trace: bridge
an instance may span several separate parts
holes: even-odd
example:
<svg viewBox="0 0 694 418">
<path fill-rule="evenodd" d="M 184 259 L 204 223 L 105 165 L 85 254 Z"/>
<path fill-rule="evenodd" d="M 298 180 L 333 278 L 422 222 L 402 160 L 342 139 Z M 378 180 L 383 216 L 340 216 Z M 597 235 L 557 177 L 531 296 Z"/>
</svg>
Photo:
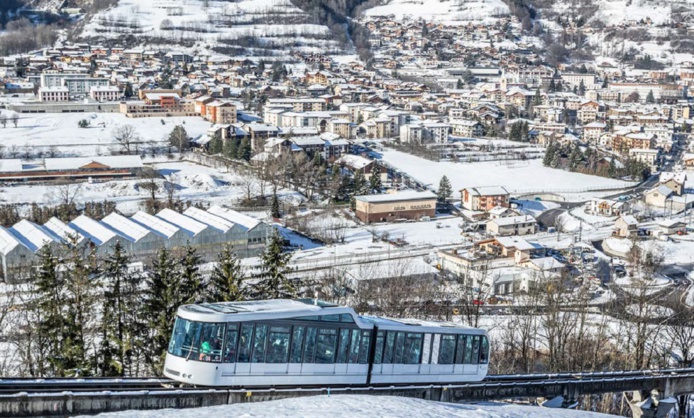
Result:
<svg viewBox="0 0 694 418">
<path fill-rule="evenodd" d="M 484 381 L 475 383 L 390 386 L 342 386 L 262 388 L 203 388 L 187 387 L 169 379 L 147 378 L 0 379 L 0 417 L 53 416 L 69 416 L 135 409 L 142 410 L 203 407 L 246 402 L 254 402 L 306 396 L 351 394 L 412 397 L 443 402 L 469 402 L 523 397 L 552 398 L 560 396 L 567 400 L 577 400 L 580 395 L 635 391 L 634 400 L 631 405 L 635 417 L 660 416 L 673 407 L 672 403 L 661 403 L 662 407 L 645 411 L 635 402 L 651 396 L 652 391 L 657 391 L 660 398 L 694 394 L 694 368 L 675 369 L 609 372 L 508 375 L 489 375 Z"/>
</svg>

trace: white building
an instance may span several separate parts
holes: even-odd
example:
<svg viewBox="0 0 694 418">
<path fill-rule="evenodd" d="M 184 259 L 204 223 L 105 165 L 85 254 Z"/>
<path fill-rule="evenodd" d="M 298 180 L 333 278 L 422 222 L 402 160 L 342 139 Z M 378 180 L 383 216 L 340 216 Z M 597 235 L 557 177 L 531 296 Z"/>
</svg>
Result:
<svg viewBox="0 0 694 418">
<path fill-rule="evenodd" d="M 41 87 L 39 90 L 39 99 L 43 102 L 64 102 L 69 101 L 70 94 L 68 88 L 64 87 Z"/>
<path fill-rule="evenodd" d="M 105 86 L 92 86 L 89 93 L 90 97 L 95 100 L 101 102 L 111 102 L 119 100 L 122 95 L 118 87 L 114 86 L 107 85 Z"/>
</svg>

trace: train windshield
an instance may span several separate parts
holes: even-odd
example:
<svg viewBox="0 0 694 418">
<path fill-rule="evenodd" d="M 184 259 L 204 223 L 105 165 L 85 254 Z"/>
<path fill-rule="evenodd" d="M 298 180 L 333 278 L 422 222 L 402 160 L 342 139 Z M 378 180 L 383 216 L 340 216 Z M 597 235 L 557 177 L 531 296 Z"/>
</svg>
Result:
<svg viewBox="0 0 694 418">
<path fill-rule="evenodd" d="M 185 319 L 178 317 L 175 323 L 172 337 L 169 346 L 168 352 L 172 355 L 189 359 L 207 362 L 221 362 L 222 358 L 222 347 L 224 339 L 225 323 L 205 323 L 189 321 Z"/>
</svg>

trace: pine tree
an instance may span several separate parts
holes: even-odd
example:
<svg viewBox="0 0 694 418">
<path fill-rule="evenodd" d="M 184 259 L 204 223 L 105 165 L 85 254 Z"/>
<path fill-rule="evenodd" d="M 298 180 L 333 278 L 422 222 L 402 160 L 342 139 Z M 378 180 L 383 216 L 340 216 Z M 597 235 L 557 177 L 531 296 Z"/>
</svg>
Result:
<svg viewBox="0 0 694 418">
<path fill-rule="evenodd" d="M 223 154 L 228 158 L 232 159 L 236 159 L 237 157 L 237 150 L 238 146 L 237 141 L 235 138 L 228 138 L 224 144 L 223 149 Z"/>
<path fill-rule="evenodd" d="M 547 146 L 545 154 L 543 160 L 543 165 L 546 166 L 550 166 L 554 158 L 555 150 L 555 146 L 553 142 L 549 142 L 551 143 Z"/>
<path fill-rule="evenodd" d="M 381 169 L 379 165 L 375 161 L 369 182 L 369 186 L 370 190 L 380 193 L 382 188 L 381 173 Z"/>
<path fill-rule="evenodd" d="M 273 193 L 273 195 L 271 205 L 271 216 L 276 219 L 278 219 L 281 217 L 279 201 L 276 193 Z"/>
<path fill-rule="evenodd" d="M 102 339 L 100 347 L 100 370 L 102 376 L 126 376 L 135 374 L 139 337 L 142 330 L 139 314 L 142 308 L 139 287 L 142 278 L 137 274 L 129 271 L 130 259 L 118 240 L 112 250 L 104 261 L 100 281 L 103 293 L 104 303 L 102 319 Z"/>
<path fill-rule="evenodd" d="M 446 203 L 447 199 L 451 197 L 452 193 L 452 187 L 450 182 L 448 178 L 444 175 L 440 180 L 439 187 L 437 193 L 439 203 Z"/>
<path fill-rule="evenodd" d="M 553 77 L 550 81 L 548 88 L 548 91 L 551 92 L 555 92 L 556 90 L 556 84 L 554 80 L 554 78 Z"/>
<path fill-rule="evenodd" d="M 143 345 L 145 360 L 151 371 L 157 374 L 161 374 L 163 370 L 164 359 L 168 346 L 170 334 L 173 327 L 177 308 L 182 305 L 180 272 L 176 267 L 176 261 L 172 258 L 171 253 L 167 248 L 161 248 L 152 261 L 152 267 L 147 277 L 143 313 L 147 319 L 147 341 Z"/>
<path fill-rule="evenodd" d="M 267 245 L 265 252 L 261 257 L 262 265 L 262 279 L 253 287 L 252 296 L 256 299 L 267 299 L 290 298 L 296 297 L 296 291 L 293 285 L 290 281 L 288 275 L 292 270 L 289 264 L 292 254 L 283 252 L 283 239 L 277 230 L 274 230 Z"/>
<path fill-rule="evenodd" d="M 646 98 L 646 102 L 649 103 L 655 103 L 655 100 L 654 95 L 652 90 L 649 90 L 648 94 Z"/>
<path fill-rule="evenodd" d="M 520 136 L 519 140 L 523 142 L 527 142 L 528 141 L 529 131 L 529 127 L 528 122 L 523 122 L 521 123 L 520 132 Z"/>
<path fill-rule="evenodd" d="M 124 97 L 129 98 L 133 96 L 133 88 L 131 84 L 131 83 L 127 82 L 125 86 L 124 91 L 123 93 Z"/>
<path fill-rule="evenodd" d="M 53 376 L 64 377 L 65 375 L 62 365 L 62 344 L 65 332 L 65 319 L 63 315 L 63 308 L 65 307 L 64 286 L 58 275 L 58 261 L 50 248 L 47 244 L 38 252 L 39 265 L 32 280 L 35 286 L 36 298 L 31 301 L 32 307 L 38 321 L 36 326 L 37 336 L 41 341 L 39 345 L 42 351 L 42 357 L 46 359 L 46 364 L 41 363 L 35 366 L 43 376 Z"/>
<path fill-rule="evenodd" d="M 533 101 L 533 105 L 536 106 L 541 105 L 542 103 L 542 98 L 540 92 L 540 88 L 536 89 Z"/>
<path fill-rule="evenodd" d="M 458 79 L 456 83 L 456 89 L 458 90 L 462 90 L 464 87 L 463 81 L 460 79 Z"/>
<path fill-rule="evenodd" d="M 585 84 L 583 80 L 581 80 L 578 89 L 578 93 L 580 96 L 584 96 L 585 94 L 586 89 Z"/>
<path fill-rule="evenodd" d="M 240 301 L 244 299 L 244 295 L 242 290 L 243 276 L 243 271 L 239 260 L 234 253 L 230 245 L 225 245 L 222 250 L 218 255 L 215 267 L 205 289 L 205 301 L 212 303 L 215 302 L 223 302 Z"/>
<path fill-rule="evenodd" d="M 88 358 L 87 347 L 88 329 L 91 328 L 89 321 L 94 315 L 96 296 L 91 282 L 92 272 L 89 264 L 92 254 L 87 254 L 79 244 L 77 235 L 68 239 L 62 249 L 66 255 L 65 264 L 62 274 L 66 292 L 66 325 L 62 350 L 62 357 L 64 370 L 67 376 L 88 376 L 92 374 L 93 360 Z"/>
<path fill-rule="evenodd" d="M 358 170 L 354 175 L 353 184 L 353 194 L 358 196 L 359 195 L 364 195 L 368 194 L 368 185 L 362 170 Z"/>
<path fill-rule="evenodd" d="M 200 271 L 200 266 L 202 262 L 202 258 L 198 254 L 196 248 L 188 243 L 184 249 L 184 255 L 181 261 L 180 276 L 180 304 L 193 304 L 200 300 L 201 296 L 200 293 L 202 289 L 202 277 Z"/>
<path fill-rule="evenodd" d="M 247 161 L 249 161 L 251 157 L 251 148 L 250 141 L 249 139 L 244 137 L 242 140 L 237 152 L 237 159 L 241 159 Z"/>
</svg>

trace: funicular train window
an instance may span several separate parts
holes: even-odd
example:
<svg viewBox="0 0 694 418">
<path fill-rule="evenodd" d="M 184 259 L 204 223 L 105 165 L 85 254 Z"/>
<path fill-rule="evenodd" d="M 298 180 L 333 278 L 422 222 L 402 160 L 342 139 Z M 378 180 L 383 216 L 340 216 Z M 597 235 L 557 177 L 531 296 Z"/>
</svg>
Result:
<svg viewBox="0 0 694 418">
<path fill-rule="evenodd" d="M 315 356 L 315 349 L 317 332 L 317 328 L 313 327 L 308 327 L 306 337 L 304 348 L 303 363 L 313 363 Z"/>
<path fill-rule="evenodd" d="M 453 364 L 455 349 L 456 339 L 456 335 L 442 334 L 441 339 L 439 355 L 438 364 Z"/>
<path fill-rule="evenodd" d="M 385 341 L 385 338 L 384 331 L 378 331 L 377 333 L 375 351 L 374 360 L 374 364 L 381 364 L 383 359 L 383 349 Z"/>
<path fill-rule="evenodd" d="M 252 323 L 243 323 L 241 326 L 240 338 L 238 352 L 238 363 L 249 363 L 251 356 L 251 347 L 253 334 L 254 324 Z"/>
<path fill-rule="evenodd" d="M 290 327 L 288 326 L 283 327 L 273 326 L 269 330 L 267 345 L 267 353 L 265 363 L 286 363 L 289 351 Z"/>
<path fill-rule="evenodd" d="M 340 336 L 338 348 L 337 363 L 342 364 L 346 364 L 348 356 L 350 339 L 350 329 L 340 329 Z"/>
<path fill-rule="evenodd" d="M 489 343 L 487 337 L 482 335 L 481 340 L 480 360 L 479 363 L 482 364 L 486 364 L 488 363 L 489 353 Z"/>
<path fill-rule="evenodd" d="M 371 335 L 370 337 L 370 331 L 362 331 L 361 345 L 359 355 L 359 364 L 367 364 L 368 360 L 369 347 Z"/>
<path fill-rule="evenodd" d="M 252 359 L 252 363 L 263 363 L 265 359 L 267 330 L 268 326 L 266 325 L 256 325 Z"/>
<path fill-rule="evenodd" d="M 321 316 L 321 320 L 323 321 L 336 322 L 340 321 L 340 315 L 338 314 L 334 314 L 332 315 L 327 315 Z"/>
<path fill-rule="evenodd" d="M 403 364 L 419 364 L 421 360 L 422 347 L 423 339 L 423 334 L 417 333 L 407 333 L 405 337 L 403 360 Z"/>
<path fill-rule="evenodd" d="M 349 363 L 351 364 L 355 364 L 359 362 L 359 347 L 361 334 L 360 334 L 359 330 L 353 330 L 352 333 L 350 346 Z"/>
<path fill-rule="evenodd" d="M 472 352 L 473 350 L 472 357 L 472 362 L 474 363 L 478 363 L 479 361 L 479 348 L 480 336 L 474 336 L 473 339 L 473 343 Z"/>
<path fill-rule="evenodd" d="M 403 331 L 397 333 L 395 341 L 394 349 L 393 364 L 401 364 L 403 363 L 402 359 L 404 351 L 405 336 L 405 332 L 401 332 Z"/>
<path fill-rule="evenodd" d="M 330 364 L 335 362 L 335 350 L 337 342 L 337 329 L 331 328 L 321 328 L 318 332 L 315 357 L 315 363 L 322 364 Z"/>
<path fill-rule="evenodd" d="M 352 315 L 348 314 L 341 314 L 340 316 L 340 320 L 341 322 L 350 323 L 354 323 L 354 319 L 353 319 Z"/>
<path fill-rule="evenodd" d="M 395 341 L 396 332 L 392 331 L 388 331 L 386 336 L 385 351 L 384 349 L 383 362 L 385 364 L 393 364 L 393 349 Z"/>
<path fill-rule="evenodd" d="M 463 364 L 464 354 L 465 353 L 466 335 L 458 335 L 457 346 L 456 344 L 455 364 Z"/>
<path fill-rule="evenodd" d="M 468 335 L 467 334 L 465 341 L 466 341 L 465 346 L 464 360 L 464 364 L 471 364 L 473 363 L 472 354 L 472 345 L 473 341 L 472 336 Z"/>
<path fill-rule="evenodd" d="M 305 332 L 305 326 L 293 326 L 292 345 L 290 359 L 290 363 L 301 363 L 302 357 L 302 353 L 303 343 Z"/>
<path fill-rule="evenodd" d="M 192 323 L 196 331 L 193 338 L 190 351 L 186 357 L 190 359 L 207 362 L 221 362 L 222 347 L 224 336 L 225 324 L 211 323 Z"/>
<path fill-rule="evenodd" d="M 228 363 L 235 363 L 237 354 L 238 332 L 238 323 L 228 323 L 227 328 L 225 344 L 224 349 L 223 362 Z"/>
<path fill-rule="evenodd" d="M 191 322 L 177 316 L 174 326 L 168 350 L 169 353 L 175 356 L 182 357 L 186 357 L 191 348 L 192 338 L 192 334 L 189 338 L 188 333 Z"/>
</svg>

